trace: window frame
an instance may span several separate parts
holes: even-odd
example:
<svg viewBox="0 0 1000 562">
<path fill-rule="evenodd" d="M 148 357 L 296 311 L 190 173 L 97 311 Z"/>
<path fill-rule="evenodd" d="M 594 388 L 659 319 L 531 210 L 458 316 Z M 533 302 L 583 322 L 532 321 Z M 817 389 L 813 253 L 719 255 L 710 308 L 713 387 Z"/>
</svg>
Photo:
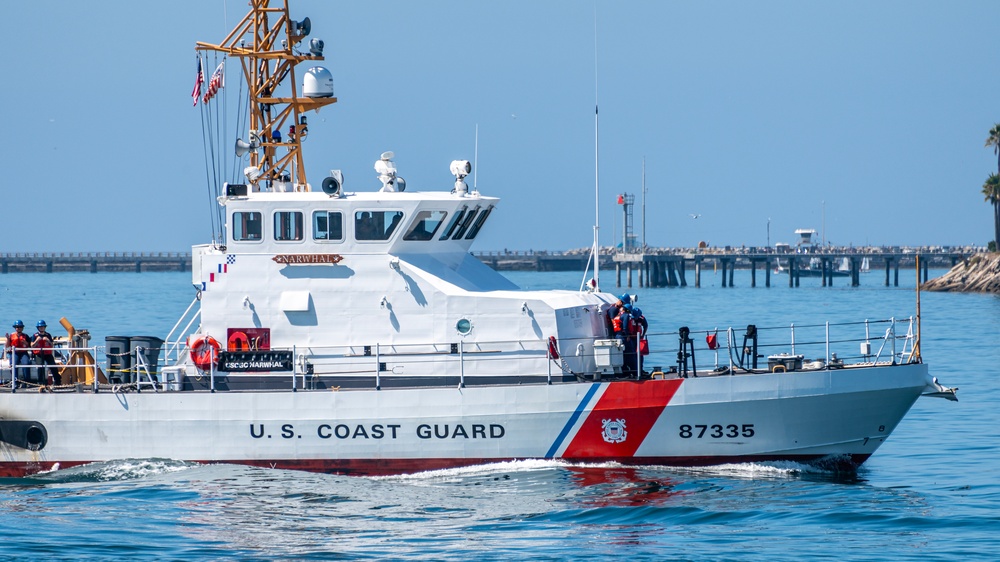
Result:
<svg viewBox="0 0 1000 562">
<path fill-rule="evenodd" d="M 305 236 L 304 220 L 305 216 L 304 212 L 300 209 L 277 209 L 272 212 L 272 224 L 273 226 L 272 239 L 275 243 L 284 244 L 300 244 L 304 242 Z M 299 215 L 299 223 L 298 228 L 299 234 L 299 238 L 278 238 L 279 233 L 278 220 L 280 214 Z M 294 231 L 295 228 L 294 223 L 289 227 Z"/>
<path fill-rule="evenodd" d="M 399 226 L 406 218 L 406 212 L 401 209 L 356 209 L 354 215 L 352 229 L 353 239 L 355 242 L 366 243 L 383 243 L 388 242 L 394 238 L 399 230 Z M 382 227 L 383 231 L 385 227 L 385 219 L 391 216 L 399 215 L 399 219 L 389 232 L 383 232 L 384 237 L 370 238 L 361 238 L 358 236 L 360 217 L 361 213 L 370 213 L 375 223 L 375 232 L 379 232 L 378 222 L 373 215 L 378 214 L 382 214 Z"/>
<path fill-rule="evenodd" d="M 408 227 L 403 235 L 403 240 L 419 242 L 432 241 L 448 217 L 448 211 L 439 209 L 423 209 L 416 212 Z M 426 238 L 422 238 L 412 237 L 415 230 L 421 222 L 426 226 L 426 221 L 430 219 L 434 213 L 441 213 L 442 215 L 432 230 L 428 233 Z M 425 228 L 424 232 L 427 232 Z"/>
<path fill-rule="evenodd" d="M 480 213 L 481 206 L 478 205 L 472 209 L 463 220 L 452 237 L 452 240 L 461 240 L 472 225 L 477 217 Z"/>
<path fill-rule="evenodd" d="M 312 240 L 314 243 L 325 244 L 344 243 L 346 239 L 346 224 L 344 220 L 344 212 L 341 210 L 314 210 L 312 213 Z M 326 231 L 329 237 L 331 232 L 330 225 L 330 216 L 335 214 L 340 216 L 340 238 L 316 238 L 317 230 L 316 221 L 318 213 L 325 213 L 328 222 Z"/>
<path fill-rule="evenodd" d="M 230 216 L 230 224 L 232 229 L 231 236 L 231 241 L 238 243 L 249 243 L 258 244 L 262 243 L 265 235 L 265 226 L 263 222 L 263 212 L 258 210 L 234 210 Z M 236 215 L 254 215 L 258 215 L 259 229 L 258 236 L 255 238 L 251 237 L 248 229 L 246 220 L 238 220 Z M 241 226 L 245 236 L 241 238 L 237 238 L 237 226 Z"/>
<path fill-rule="evenodd" d="M 490 205 L 486 209 L 479 213 L 479 216 L 474 221 L 465 237 L 466 240 L 472 240 L 476 237 L 491 214 L 494 206 Z"/>
</svg>

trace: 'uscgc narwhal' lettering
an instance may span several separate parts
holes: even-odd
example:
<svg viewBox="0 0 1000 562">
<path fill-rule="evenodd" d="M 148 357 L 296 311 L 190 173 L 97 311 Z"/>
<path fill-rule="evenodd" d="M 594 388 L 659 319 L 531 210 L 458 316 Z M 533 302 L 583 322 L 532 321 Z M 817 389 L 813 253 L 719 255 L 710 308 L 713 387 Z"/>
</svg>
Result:
<svg viewBox="0 0 1000 562">
<path fill-rule="evenodd" d="M 290 265 L 301 264 L 339 264 L 343 259 L 342 255 L 335 254 L 279 254 L 272 257 L 272 260 L 277 263 Z"/>
</svg>

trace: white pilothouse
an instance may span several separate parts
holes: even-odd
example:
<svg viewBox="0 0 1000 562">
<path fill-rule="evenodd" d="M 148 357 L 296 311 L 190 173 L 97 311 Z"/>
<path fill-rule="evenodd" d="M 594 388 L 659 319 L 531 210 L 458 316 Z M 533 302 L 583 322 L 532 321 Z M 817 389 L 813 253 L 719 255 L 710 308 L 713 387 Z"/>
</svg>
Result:
<svg viewBox="0 0 1000 562">
<path fill-rule="evenodd" d="M 383 371 L 378 372 L 379 386 L 392 386 L 426 377 L 448 376 L 450 383 L 474 384 L 522 381 L 549 382 L 551 369 L 547 355 L 549 338 L 561 342 L 562 352 L 554 377 L 577 379 L 573 373 L 595 373 L 593 342 L 608 339 L 606 313 L 615 296 L 569 291 L 524 292 L 468 252 L 499 200 L 469 191 L 463 180 L 471 164 L 458 160 L 451 165 L 457 184 L 451 192 L 426 193 L 393 191 L 347 192 L 333 185 L 326 192 L 248 191 L 245 185 L 227 187 L 230 194 L 219 198 L 226 215 L 227 244 L 195 247 L 193 255 L 193 282 L 200 290 L 200 335 L 210 336 L 230 351 L 296 350 L 299 371 L 306 369 L 315 376 L 310 384 L 346 386 L 363 379 L 369 382 L 376 373 L 362 358 L 378 354 Z M 197 367 L 188 363 L 177 380 L 194 378 Z M 462 362 L 440 360 L 440 354 L 464 355 Z M 239 385 L 240 375 L 231 373 L 225 385 Z M 384 154 L 375 166 L 391 164 L 391 153 Z M 244 385 L 262 385 L 266 379 L 256 376 Z M 338 375 L 333 381 L 318 375 Z"/>
</svg>

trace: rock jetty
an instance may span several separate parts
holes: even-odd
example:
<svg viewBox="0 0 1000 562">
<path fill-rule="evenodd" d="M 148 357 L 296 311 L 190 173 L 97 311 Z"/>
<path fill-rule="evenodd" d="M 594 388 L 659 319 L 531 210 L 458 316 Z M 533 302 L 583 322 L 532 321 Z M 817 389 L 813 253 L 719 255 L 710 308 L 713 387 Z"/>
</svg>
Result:
<svg viewBox="0 0 1000 562">
<path fill-rule="evenodd" d="M 977 292 L 1000 293 L 1000 253 L 987 253 L 974 255 L 955 265 L 949 272 L 942 276 L 928 281 L 921 285 L 922 290 L 932 291 Z"/>
</svg>

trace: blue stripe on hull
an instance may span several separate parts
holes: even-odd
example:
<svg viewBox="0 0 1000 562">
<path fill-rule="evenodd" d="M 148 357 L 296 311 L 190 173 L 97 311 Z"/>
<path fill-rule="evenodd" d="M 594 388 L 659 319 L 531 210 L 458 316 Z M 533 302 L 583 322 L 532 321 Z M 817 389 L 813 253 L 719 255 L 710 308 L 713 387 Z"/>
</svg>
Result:
<svg viewBox="0 0 1000 562">
<path fill-rule="evenodd" d="M 600 385 L 599 383 L 594 383 L 584 396 L 577 408 L 571 416 L 547 453 L 544 458 L 549 459 L 553 458 L 556 452 L 560 447 L 579 418 L 582 414 L 596 392 Z"/>
</svg>

